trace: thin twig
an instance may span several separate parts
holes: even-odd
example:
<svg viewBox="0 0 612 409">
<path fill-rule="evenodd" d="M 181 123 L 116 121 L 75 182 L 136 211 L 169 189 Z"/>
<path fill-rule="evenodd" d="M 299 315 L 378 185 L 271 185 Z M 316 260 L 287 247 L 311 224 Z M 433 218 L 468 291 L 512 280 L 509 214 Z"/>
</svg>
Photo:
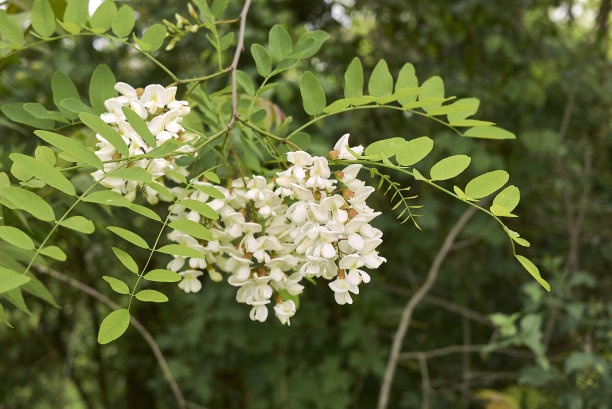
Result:
<svg viewBox="0 0 612 409">
<path fill-rule="evenodd" d="M 418 356 L 418 358 L 422 381 L 422 394 L 421 409 L 429 409 L 429 399 L 431 392 L 431 387 L 428 368 L 427 363 L 427 358 L 422 354 Z"/>
<path fill-rule="evenodd" d="M 238 119 L 237 104 L 237 87 L 236 72 L 240 56 L 244 46 L 244 37 L 246 21 L 246 17 L 250 6 L 251 0 L 246 0 L 240 15 L 240 26 L 238 40 L 236 49 L 232 63 L 230 67 L 232 78 L 232 116 L 227 126 L 228 129 L 232 129 L 236 120 Z"/>
<path fill-rule="evenodd" d="M 452 354 L 477 353 L 483 352 L 490 344 L 477 344 L 475 345 L 453 345 L 428 351 L 418 351 L 406 352 L 399 354 L 399 361 L 403 361 L 417 359 L 422 356 L 428 359 L 440 357 Z M 532 358 L 535 356 L 532 352 L 519 349 L 507 348 L 499 348 L 486 352 L 489 353 L 494 353 L 507 355 L 519 358 Z"/>
<path fill-rule="evenodd" d="M 130 316 L 130 321 L 133 326 L 143 337 L 151 349 L 174 395 L 180 409 L 186 409 L 186 402 L 178 385 L 175 380 L 159 347 L 152 336 L 140 322 L 134 316 Z M 121 307 L 93 288 L 79 281 L 65 275 L 57 271 L 34 263 L 33 267 L 40 273 L 47 274 L 54 278 L 64 282 L 93 297 L 114 310 L 120 309 Z"/>
<path fill-rule="evenodd" d="M 475 208 L 471 208 L 466 210 L 447 235 L 441 248 L 435 257 L 428 273 L 426 280 L 422 286 L 407 303 L 403 311 L 399 326 L 395 335 L 386 368 L 377 405 L 377 409 L 386 409 L 388 404 L 392 383 L 403 342 L 411 321 L 413 311 L 420 302 L 432 287 L 436 279 L 441 264 L 448 253 L 456 237 L 467 222 L 475 212 Z"/>
</svg>

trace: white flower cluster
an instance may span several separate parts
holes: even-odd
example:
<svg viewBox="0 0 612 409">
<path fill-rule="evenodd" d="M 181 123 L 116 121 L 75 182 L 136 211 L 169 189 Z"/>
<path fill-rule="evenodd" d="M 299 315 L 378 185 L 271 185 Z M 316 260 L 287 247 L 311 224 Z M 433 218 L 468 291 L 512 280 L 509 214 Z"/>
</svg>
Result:
<svg viewBox="0 0 612 409">
<path fill-rule="evenodd" d="M 362 268 L 376 269 L 384 260 L 375 249 L 382 241 L 382 232 L 369 224 L 379 213 L 368 207 L 364 200 L 375 190 L 357 178 L 361 165 L 353 164 L 338 172 L 331 173 L 326 157 L 312 157 L 307 151 L 289 152 L 286 159 L 293 165 L 270 180 L 260 176 L 233 180 L 229 187 L 213 186 L 225 195 L 223 199 L 213 199 L 201 191 L 186 192 L 186 197 L 205 203 L 218 212 L 219 220 L 207 219 L 182 206 L 175 206 L 171 218 L 192 220 L 207 226 L 214 236 L 214 241 L 202 242 L 176 229 L 168 235 L 171 240 L 201 252 L 203 257 L 186 259 L 176 256 L 167 266 L 184 277 L 178 286 L 187 292 L 198 292 L 202 286 L 198 278 L 205 269 L 215 282 L 223 278 L 216 268 L 230 275 L 228 283 L 238 288 L 237 301 L 252 306 L 250 316 L 251 320 L 266 321 L 268 314 L 267 305 L 275 301 L 274 312 L 281 323 L 287 324 L 296 311 L 295 297 L 303 291 L 302 279 L 320 277 L 327 279 L 338 304 L 352 303 L 351 293 L 358 294 L 360 282 L 370 282 L 370 277 Z M 348 148 L 348 133 L 340 139 L 330 154 L 333 158 L 354 159 L 353 153 L 360 156 L 364 147 Z M 213 185 L 200 181 L 193 183 Z"/>
<path fill-rule="evenodd" d="M 145 154 L 153 149 L 138 134 L 127 121 L 122 108 L 127 107 L 137 113 L 145 122 L 148 128 L 157 141 L 158 146 L 171 139 L 176 139 L 182 142 L 187 142 L 194 137 L 185 133 L 185 129 L 181 125 L 184 117 L 190 112 L 187 101 L 180 101 L 175 99 L 177 87 L 165 88 L 158 84 L 152 84 L 143 89 L 135 89 L 127 83 L 119 82 L 113 87 L 122 95 L 105 101 L 105 106 L 108 112 L 102 114 L 101 119 L 112 126 L 121 136 L 128 147 L 129 156 Z M 148 202 L 154 204 L 158 202 L 157 191 L 136 181 L 128 181 L 118 178 L 107 177 L 102 180 L 103 176 L 125 164 L 122 160 L 104 163 L 104 169 L 91 173 L 96 181 L 100 180 L 101 184 L 123 195 L 130 200 L 134 200 L 139 186 L 144 188 Z M 175 161 L 175 156 L 170 157 L 138 160 L 131 165 L 143 168 L 152 175 L 154 181 L 164 184 L 163 177 L 169 177 L 175 181 L 180 182 L 166 173 L 173 170 L 186 177 L 188 173 L 185 167 L 178 166 Z M 122 159 L 122 156 L 109 141 L 97 133 L 96 155 L 103 161 L 108 161 Z M 191 152 L 193 148 L 189 144 L 178 148 L 178 152 Z"/>
</svg>

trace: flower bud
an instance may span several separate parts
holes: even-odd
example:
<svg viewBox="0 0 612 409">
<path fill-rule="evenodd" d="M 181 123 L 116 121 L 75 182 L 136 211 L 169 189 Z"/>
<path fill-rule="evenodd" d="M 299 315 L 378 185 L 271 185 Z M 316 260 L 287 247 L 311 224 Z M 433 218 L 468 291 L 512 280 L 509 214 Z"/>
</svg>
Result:
<svg viewBox="0 0 612 409">
<path fill-rule="evenodd" d="M 210 277 L 212 281 L 217 282 L 221 282 L 223 279 L 223 275 L 214 269 L 209 269 L 208 272 Z"/>
</svg>

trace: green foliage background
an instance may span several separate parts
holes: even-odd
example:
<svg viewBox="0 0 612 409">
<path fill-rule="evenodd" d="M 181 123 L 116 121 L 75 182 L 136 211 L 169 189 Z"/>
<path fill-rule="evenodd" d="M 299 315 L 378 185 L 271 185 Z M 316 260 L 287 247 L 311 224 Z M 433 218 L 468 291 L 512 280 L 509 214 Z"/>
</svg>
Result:
<svg viewBox="0 0 612 409">
<path fill-rule="evenodd" d="M 612 90 L 609 25 L 610 1 L 563 2 L 555 0 L 360 1 L 348 2 L 255 1 L 249 14 L 245 44 L 266 43 L 270 25 L 280 22 L 295 38 L 309 27 L 321 28 L 332 35 L 312 62 L 330 100 L 342 97 L 342 74 L 357 52 L 369 73 L 381 57 L 395 74 L 406 60 L 414 64 L 421 79 L 440 74 L 450 95 L 480 98 L 482 116 L 517 134 L 517 141 L 487 141 L 458 138 L 431 121 L 384 111 L 343 113 L 312 131 L 314 152 L 325 153 L 342 132 L 364 145 L 383 138 L 431 136 L 443 150 L 426 160 L 430 166 L 445 155 L 465 153 L 473 157 L 473 170 L 481 173 L 495 168 L 510 169 L 523 194 L 520 211 L 523 234 L 533 245 L 527 252 L 554 289 L 548 295 L 526 275 L 509 252 L 505 236 L 490 219 L 478 214 L 470 221 L 444 263 L 433 291 L 417 308 L 403 351 L 428 351 L 452 345 L 474 345 L 474 354 L 454 353 L 428 359 L 430 408 L 609 408 L 612 401 L 612 302 L 610 298 L 612 257 L 612 183 L 610 163 Z M 381 253 L 388 259 L 350 307 L 337 305 L 323 284 L 309 289 L 290 328 L 271 320 L 263 324 L 249 321 L 245 308 L 234 301 L 234 288 L 206 281 L 202 293 L 185 295 L 177 288 L 166 288 L 171 301 L 163 305 L 139 304 L 136 314 L 156 339 L 187 399 L 208 408 L 375 408 L 388 353 L 402 307 L 421 283 L 446 234 L 466 207 L 414 185 L 424 215 L 418 220 L 424 231 L 396 223 L 382 193 L 375 206 L 384 212 L 377 225 L 385 232 Z M 0 328 L 0 408 L 168 408 L 176 405 L 146 342 L 132 329 L 115 344 L 102 347 L 96 343 L 97 328 L 109 309 L 63 283 L 43 278 L 63 307 L 57 310 L 37 301 L 29 302 L 31 316 L 12 309 L 15 329 Z M 109 65 L 120 80 L 136 85 L 172 82 L 158 67 L 126 48 L 88 39 L 66 40 L 22 53 L 19 61 L 0 60 L 0 98 L 2 102 L 37 101 L 44 104 L 51 98 L 49 79 L 56 69 L 67 73 L 85 95 L 90 73 L 99 62 Z M 62 271 L 110 296 L 111 291 L 100 278 L 122 269 L 106 252 L 117 239 L 105 231 L 92 236 L 60 234 L 57 238 L 71 261 Z M 201 33 L 188 36 L 171 51 L 158 55 L 180 78 L 202 75 L 202 67 L 215 64 L 215 52 Z M 418 359 L 405 359 L 398 368 L 391 393 L 390 408 L 422 408 L 422 374 Z M 25 129 L 0 118 L 2 171 L 10 168 L 9 152 L 31 152 L 39 141 Z M 177 13 L 188 15 L 183 1 L 130 1 L 139 14 L 136 26 L 143 28 Z M 297 78 L 289 71 L 270 99 L 291 115 L 304 120 Z M 144 221 L 116 213 L 116 225 L 130 226 L 144 237 L 156 234 Z M 11 14 L 29 10 L 32 4 L 28 0 L 3 2 Z M 595 14 L 592 20 L 565 11 L 576 2 Z M 240 69 L 250 74 L 257 71 L 248 51 L 241 58 Z M 233 19 L 240 12 L 241 2 L 231 1 L 224 17 Z M 135 251 L 132 255 L 140 264 L 147 254 Z M 507 353 L 492 353 L 493 346 L 506 348 Z M 555 9 L 562 17 L 558 22 L 550 18 Z M 351 20 L 348 28 L 333 17 Z"/>
</svg>

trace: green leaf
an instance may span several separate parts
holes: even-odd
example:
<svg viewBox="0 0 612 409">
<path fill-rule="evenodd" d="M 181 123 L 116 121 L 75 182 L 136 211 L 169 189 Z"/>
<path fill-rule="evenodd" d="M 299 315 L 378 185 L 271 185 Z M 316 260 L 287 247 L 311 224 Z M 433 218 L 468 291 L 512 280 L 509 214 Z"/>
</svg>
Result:
<svg viewBox="0 0 612 409">
<path fill-rule="evenodd" d="M 42 130 L 34 131 L 34 133 L 46 142 L 63 150 L 69 153 L 81 162 L 88 164 L 97 169 L 104 169 L 103 165 L 100 159 L 90 150 L 81 143 L 76 140 L 51 132 Z"/>
<path fill-rule="evenodd" d="M 149 45 L 149 52 L 153 52 L 158 50 L 163 44 L 167 32 L 166 28 L 163 24 L 157 23 L 148 28 L 144 34 L 142 38 L 143 42 Z"/>
<path fill-rule="evenodd" d="M 321 85 L 315 75 L 308 71 L 303 74 L 303 75 L 300 81 L 300 90 L 303 102 L 303 106 L 306 113 L 310 115 L 316 115 L 322 112 L 326 105 L 326 99 L 324 91 Z"/>
<path fill-rule="evenodd" d="M 112 290 L 120 294 L 128 294 L 130 293 L 129 288 L 126 283 L 116 278 L 108 276 L 103 276 L 102 278 L 109 284 Z"/>
<path fill-rule="evenodd" d="M 383 140 L 377 141 L 373 143 L 366 147 L 364 154 L 367 156 L 381 155 L 381 157 L 389 158 L 393 156 L 397 153 L 399 148 L 406 142 L 403 138 L 399 137 L 394 137 Z"/>
<path fill-rule="evenodd" d="M 203 185 L 193 185 L 193 187 L 215 199 L 224 199 L 225 195 L 220 191 L 214 187 L 213 186 Z"/>
<path fill-rule="evenodd" d="M 504 208 L 509 212 L 511 212 L 515 209 L 518 204 L 520 200 L 520 191 L 515 185 L 510 185 L 503 190 L 494 198 L 493 202 L 493 206 L 500 206 Z"/>
<path fill-rule="evenodd" d="M 97 116 L 84 112 L 79 114 L 80 120 L 87 126 L 109 142 L 121 155 L 125 157 L 129 156 L 128 148 L 125 142 L 119 133 Z"/>
<path fill-rule="evenodd" d="M 443 80 L 438 76 L 433 76 L 424 82 L 421 86 L 421 90 L 418 96 L 419 101 L 423 101 L 429 98 L 435 98 L 444 99 L 444 87 Z M 435 108 L 439 107 L 442 103 L 442 100 L 438 103 L 432 103 L 422 107 L 428 113 Z"/>
<path fill-rule="evenodd" d="M 418 88 L 418 80 L 416 76 L 414 67 L 411 63 L 406 63 L 399 72 L 395 87 L 395 91 L 396 93 L 402 89 L 407 88 Z M 409 104 L 415 102 L 417 98 L 417 94 L 412 94 L 399 99 L 398 98 L 398 102 L 402 105 Z"/>
<path fill-rule="evenodd" d="M 363 71 L 362 64 L 359 58 L 355 57 L 351 62 L 348 67 L 344 75 L 344 94 L 345 98 L 354 98 L 363 96 L 364 76 Z"/>
<path fill-rule="evenodd" d="M 503 186 L 509 179 L 509 175 L 506 171 L 500 170 L 492 171 L 479 176 L 471 180 L 467 185 L 465 189 L 466 195 L 475 199 L 479 199 L 488 196 Z"/>
<path fill-rule="evenodd" d="M 472 119 L 465 119 L 463 120 L 458 120 L 450 122 L 451 127 L 452 126 L 459 127 L 469 127 L 486 126 L 495 125 L 493 122 L 476 120 Z"/>
<path fill-rule="evenodd" d="M 136 204 L 131 204 L 128 208 L 132 211 L 151 219 L 157 221 L 161 222 L 162 221 L 160 217 L 152 210 L 144 206 Z"/>
<path fill-rule="evenodd" d="M 58 247 L 56 246 L 49 246 L 39 250 L 39 253 L 43 255 L 59 261 L 65 261 L 67 258 L 66 254 Z"/>
<path fill-rule="evenodd" d="M 69 122 L 60 112 L 47 110 L 42 104 L 38 103 L 23 103 L 23 109 L 36 118 L 41 119 L 48 119 L 53 121 L 57 121 L 66 123 Z"/>
<path fill-rule="evenodd" d="M 15 246 L 25 250 L 33 250 L 35 246 L 31 238 L 25 233 L 19 229 L 11 226 L 0 226 L 0 239 L 1 239 Z"/>
<path fill-rule="evenodd" d="M 95 231 L 95 227 L 92 221 L 87 219 L 82 216 L 73 216 L 57 223 L 61 226 L 67 228 L 86 234 L 90 234 Z"/>
<path fill-rule="evenodd" d="M 73 186 L 70 182 L 59 170 L 44 162 L 29 156 L 17 153 L 12 153 L 9 156 L 13 162 L 26 169 L 30 174 L 51 186 L 69 195 L 74 196 L 76 192 Z"/>
<path fill-rule="evenodd" d="M 430 171 L 431 180 L 445 180 L 453 178 L 463 172 L 469 165 L 471 161 L 470 157 L 466 155 L 454 155 L 441 160 L 434 165 Z"/>
<path fill-rule="evenodd" d="M 396 155 L 396 159 L 399 165 L 404 166 L 409 166 L 418 162 L 428 155 L 433 148 L 433 140 L 430 138 L 425 136 L 423 137 L 415 138 L 400 145 Z"/>
<path fill-rule="evenodd" d="M 60 308 L 60 307 L 55 298 L 48 290 L 41 281 L 31 275 L 30 281 L 25 284 L 22 288 L 25 291 L 47 302 L 56 308 Z"/>
<path fill-rule="evenodd" d="M 229 48 L 232 44 L 235 36 L 234 32 L 229 32 L 219 39 L 219 46 L 222 51 L 223 51 Z"/>
<path fill-rule="evenodd" d="M 276 24 L 270 29 L 269 34 L 269 41 L 268 43 L 272 57 L 278 61 L 280 61 L 291 54 L 293 46 L 291 38 L 288 32 L 282 25 Z"/>
<path fill-rule="evenodd" d="M 251 78 L 247 74 L 242 71 L 238 70 L 237 69 L 235 73 L 236 75 L 236 79 L 237 83 L 241 86 L 248 95 L 253 96 L 255 95 L 255 87 Z"/>
<path fill-rule="evenodd" d="M 197 212 L 198 213 L 203 216 L 210 219 L 215 219 L 215 220 L 219 218 L 219 214 L 207 204 L 196 200 L 190 199 L 181 200 L 178 204 L 179 204 Z"/>
<path fill-rule="evenodd" d="M 44 37 L 50 37 L 54 32 L 56 27 L 55 16 L 52 8 L 48 0 L 35 0 L 32 6 L 31 19 L 32 26 L 37 33 Z"/>
<path fill-rule="evenodd" d="M 65 22 L 74 24 L 80 28 L 84 26 L 87 21 L 89 17 L 88 8 L 89 3 L 88 0 L 68 0 L 67 6 L 65 10 L 64 15 L 63 21 Z"/>
<path fill-rule="evenodd" d="M 6 292 L 22 286 L 30 281 L 30 277 L 16 272 L 7 268 L 0 266 L 0 293 L 4 293 Z"/>
<path fill-rule="evenodd" d="M 8 319 L 5 312 L 3 307 L 1 303 L 0 305 L 0 321 L 4 323 L 6 325 L 11 328 L 13 328 L 13 327 L 8 320 Z"/>
<path fill-rule="evenodd" d="M 113 33 L 119 37 L 127 37 L 133 29 L 135 22 L 135 17 L 133 9 L 127 5 L 123 5 L 118 11 L 112 20 L 111 26 Z"/>
<path fill-rule="evenodd" d="M 492 212 L 495 216 L 504 217 L 518 217 L 510 212 L 505 207 L 497 205 L 492 205 L 490 208 L 491 214 Z"/>
<path fill-rule="evenodd" d="M 93 71 L 89 86 L 89 99 L 92 107 L 96 114 L 100 114 L 106 112 L 106 108 L 104 104 L 106 100 L 117 96 L 117 92 L 114 88 L 116 81 L 116 79 L 113 73 L 107 65 L 99 63 Z"/>
<path fill-rule="evenodd" d="M 44 200 L 37 195 L 29 191 L 14 187 L 6 187 L 0 189 L 0 195 L 9 201 L 14 206 L 29 213 L 36 218 L 43 221 L 51 221 L 55 219 L 54 211 Z"/>
<path fill-rule="evenodd" d="M 125 229 L 118 227 L 112 226 L 108 226 L 107 229 L 129 242 L 141 248 L 148 249 L 149 247 L 145 240 L 135 233 Z"/>
<path fill-rule="evenodd" d="M 139 301 L 148 302 L 168 302 L 168 297 L 159 291 L 146 289 L 138 292 L 135 296 Z"/>
<path fill-rule="evenodd" d="M 207 228 L 200 224 L 190 220 L 180 219 L 169 223 L 169 227 L 175 229 L 192 236 L 206 241 L 210 241 L 214 240 L 212 233 Z"/>
<path fill-rule="evenodd" d="M 102 32 L 106 32 L 111 28 L 112 22 L 117 13 L 117 8 L 114 2 L 115 1 L 107 0 L 101 3 L 92 16 L 90 20 L 91 27 Z"/>
<path fill-rule="evenodd" d="M 327 32 L 320 30 L 315 30 L 317 31 L 306 32 L 300 36 L 293 50 L 292 56 L 303 59 L 309 58 L 316 54 L 324 42 L 329 38 L 329 34 Z"/>
<path fill-rule="evenodd" d="M 297 133 L 292 135 L 287 139 L 290 141 L 301 148 L 303 150 L 307 150 L 310 146 L 311 142 L 311 138 L 310 135 L 304 132 L 299 132 Z"/>
<path fill-rule="evenodd" d="M 163 185 L 157 182 L 153 181 L 151 182 L 146 182 L 146 185 L 154 190 L 167 199 L 172 200 L 174 197 L 169 189 Z"/>
<path fill-rule="evenodd" d="M 419 88 L 404 88 L 397 91 L 392 94 L 381 97 L 377 97 L 376 100 L 377 103 L 383 105 L 398 100 L 403 100 L 407 96 L 415 96 L 419 93 Z"/>
<path fill-rule="evenodd" d="M 56 159 L 55 154 L 52 149 L 46 146 L 40 146 L 36 148 L 35 153 L 35 158 L 44 162 L 52 166 L 54 166 L 56 162 Z"/>
<path fill-rule="evenodd" d="M 81 101 L 80 98 L 68 98 L 61 101 L 60 105 L 71 112 L 78 114 L 84 112 L 92 114 L 94 113 L 93 109 Z"/>
<path fill-rule="evenodd" d="M 468 117 L 474 115 L 478 110 L 480 102 L 478 98 L 463 98 L 458 100 L 452 105 L 461 108 L 454 112 L 448 113 L 447 117 L 449 122 L 454 122 L 464 120 Z"/>
<path fill-rule="evenodd" d="M 0 31 L 7 42 L 13 45 L 17 46 L 21 46 L 25 42 L 24 35 L 19 24 L 8 15 L 4 9 L 0 9 Z"/>
<path fill-rule="evenodd" d="M 153 136 L 146 123 L 136 112 L 132 110 L 128 107 L 122 107 L 122 111 L 126 117 L 127 120 L 134 130 L 143 140 L 147 144 L 152 147 L 157 147 L 157 142 L 154 136 Z"/>
<path fill-rule="evenodd" d="M 24 104 L 20 103 L 9 103 L 1 106 L 0 109 L 9 119 L 15 122 L 27 125 L 31 127 L 42 129 L 51 129 L 55 126 L 53 120 L 47 119 L 40 119 L 36 117 L 30 113 L 24 108 Z"/>
<path fill-rule="evenodd" d="M 220 179 L 218 175 L 211 171 L 205 171 L 203 175 L 206 179 L 212 182 L 217 184 L 221 183 Z"/>
<path fill-rule="evenodd" d="M 120 194 L 116 192 L 108 190 L 99 191 L 93 192 L 84 197 L 81 201 L 92 203 L 96 203 L 106 205 L 116 206 L 123 207 L 128 207 L 132 204 L 130 201 Z"/>
<path fill-rule="evenodd" d="M 200 252 L 196 250 L 186 246 L 175 244 L 168 244 L 156 250 L 161 253 L 180 256 L 184 257 L 197 258 L 204 258 L 204 255 Z"/>
<path fill-rule="evenodd" d="M 472 201 L 473 199 L 466 195 L 459 187 L 455 186 L 453 186 L 453 189 L 455 193 L 459 198 L 463 200 Z"/>
<path fill-rule="evenodd" d="M 129 168 L 122 168 L 107 174 L 108 177 L 117 178 L 128 180 L 132 180 L 142 182 L 151 182 L 152 178 L 151 174 L 141 167 L 134 166 Z"/>
<path fill-rule="evenodd" d="M 130 316 L 128 309 L 119 309 L 110 313 L 101 323 L 98 335 L 98 344 L 106 344 L 113 341 L 121 336 L 126 331 L 129 326 Z"/>
<path fill-rule="evenodd" d="M 3 293 L 1 296 L 5 298 L 20 310 L 24 312 L 30 316 L 34 316 L 33 315 L 26 304 L 22 293 L 23 285 L 18 288 L 13 288 L 13 289 Z"/>
<path fill-rule="evenodd" d="M 212 15 L 216 17 L 220 17 L 224 10 L 227 8 L 229 0 L 214 0 L 210 8 Z"/>
<path fill-rule="evenodd" d="M 477 138 L 496 139 L 515 139 L 516 137 L 513 133 L 498 127 L 494 126 L 481 126 L 477 127 L 473 127 L 467 130 L 464 134 L 464 136 Z"/>
<path fill-rule="evenodd" d="M 126 252 L 122 250 L 112 246 L 112 250 L 121 263 L 130 271 L 136 274 L 138 274 L 138 268 L 137 264 L 131 256 Z"/>
<path fill-rule="evenodd" d="M 143 278 L 146 280 L 157 282 L 177 282 L 183 278 L 178 274 L 176 272 L 164 269 L 157 269 L 149 271 Z"/>
<path fill-rule="evenodd" d="M 80 96 L 76 87 L 72 80 L 64 73 L 60 71 L 56 71 L 53 75 L 51 81 L 51 87 L 53 95 L 53 101 L 63 115 L 72 120 L 76 119 L 77 115 L 73 112 L 61 105 L 62 101 L 70 98 L 80 100 Z"/>
<path fill-rule="evenodd" d="M 393 92 L 393 78 L 390 73 L 388 66 L 385 60 L 381 59 L 377 64 L 374 69 L 370 77 L 368 84 L 368 91 L 370 95 L 378 97 L 388 95 Z"/>
<path fill-rule="evenodd" d="M 67 22 L 59 21 L 60 26 L 69 33 L 73 35 L 76 35 L 80 33 L 82 27 L 79 25 L 71 22 Z"/>
<path fill-rule="evenodd" d="M 166 156 L 177 151 L 181 147 L 185 145 L 185 144 L 177 139 L 172 138 L 168 140 L 161 145 L 153 149 L 146 154 L 148 157 L 155 158 L 161 158 Z"/>
<path fill-rule="evenodd" d="M 214 16 L 206 1 L 202 0 L 193 0 L 193 3 L 197 6 L 200 11 L 200 15 L 207 25 L 209 30 L 212 32 L 215 37 L 218 35 L 214 20 Z"/>
<path fill-rule="evenodd" d="M 166 171 L 166 176 L 168 176 L 178 180 L 182 183 L 187 183 L 186 177 L 182 174 L 178 172 L 174 171 Z"/>
<path fill-rule="evenodd" d="M 530 260 L 523 256 L 519 255 L 515 255 L 515 256 L 527 271 L 550 293 L 550 286 L 541 276 L 539 270 Z"/>
<path fill-rule="evenodd" d="M 253 44 L 251 47 L 251 53 L 255 61 L 257 70 L 259 74 L 263 77 L 267 77 L 271 72 L 271 58 L 267 51 L 264 47 L 259 44 Z"/>
</svg>

